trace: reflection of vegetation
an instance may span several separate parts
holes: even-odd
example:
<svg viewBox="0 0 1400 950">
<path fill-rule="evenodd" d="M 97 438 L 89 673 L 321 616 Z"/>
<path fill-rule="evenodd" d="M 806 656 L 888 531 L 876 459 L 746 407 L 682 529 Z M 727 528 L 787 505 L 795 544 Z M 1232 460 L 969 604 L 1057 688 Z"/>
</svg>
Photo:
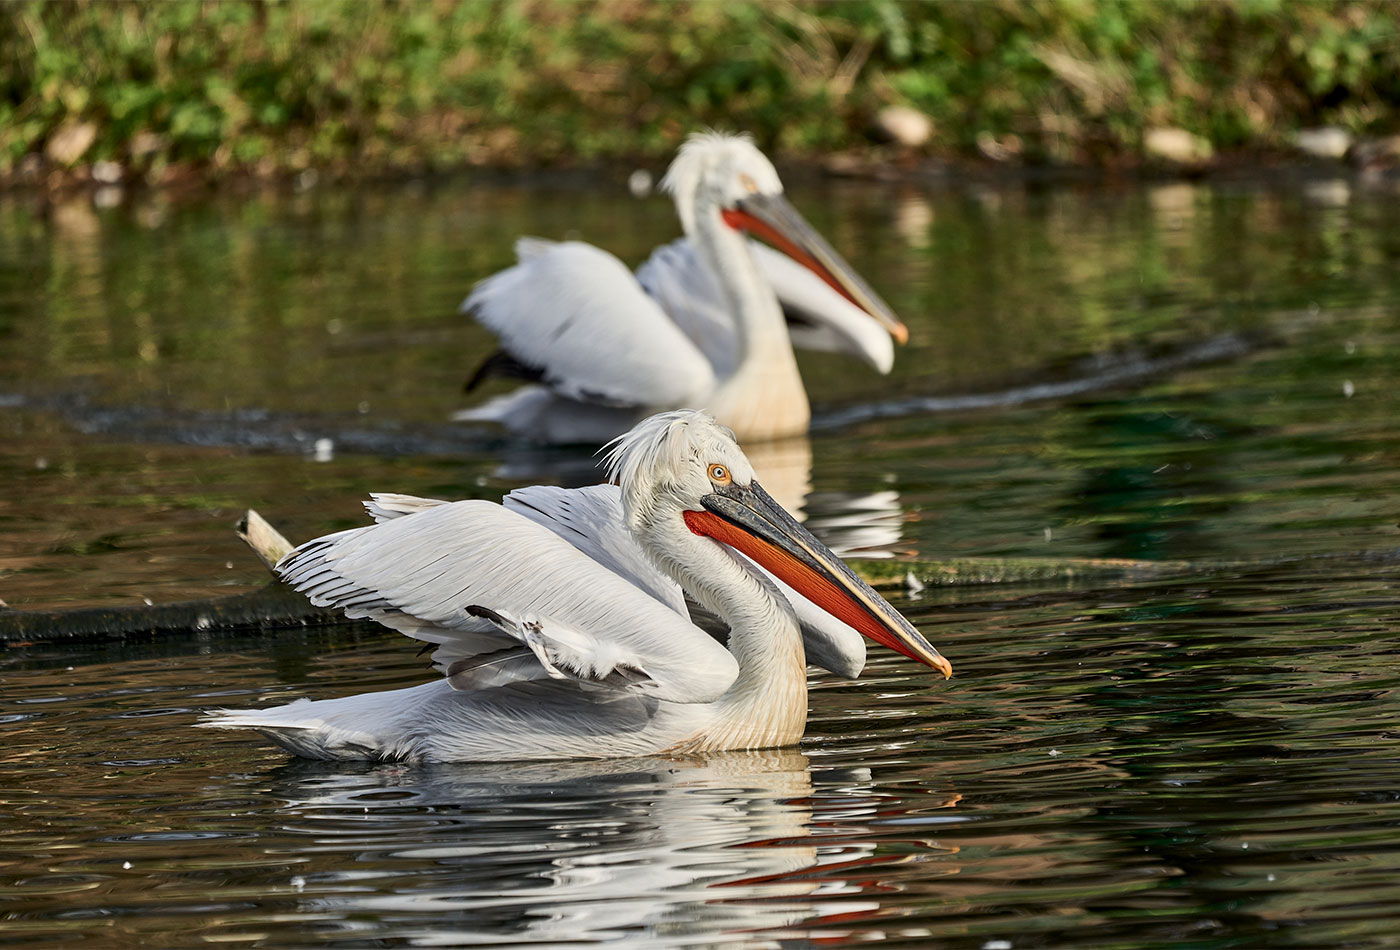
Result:
<svg viewBox="0 0 1400 950">
<path fill-rule="evenodd" d="M 71 161 L 113 158 L 156 171 L 172 161 L 271 171 L 312 166 L 382 168 L 668 152 L 683 132 L 705 123 L 753 130 L 766 146 L 795 151 L 841 147 L 883 103 L 907 102 L 934 116 L 944 146 L 970 150 L 981 135 L 1032 160 L 1090 160 L 1133 151 L 1150 125 L 1180 125 L 1206 135 L 1217 145 L 1274 144 L 1292 127 L 1329 121 L 1365 131 L 1383 122 L 1400 98 L 1400 52 L 1393 11 L 1384 0 L 1321 4 L 1250 0 L 1216 3 L 826 3 L 444 3 L 323 3 L 7 4 L 0 7 L 0 56 L 9 66 L 0 82 L 0 170 L 76 126 L 96 138 Z"/>
<path fill-rule="evenodd" d="M 679 230 L 665 200 L 621 201 L 613 189 L 476 188 L 463 181 L 429 188 L 321 189 L 298 195 L 264 193 L 251 200 L 195 206 L 142 195 L 124 209 L 99 213 L 85 197 L 58 204 L 42 219 L 22 201 L 0 201 L 0 258 L 26 263 L 0 273 L 0 312 L 12 316 L 0 350 L 0 370 L 22 389 L 69 389 L 84 377 L 108 404 L 170 403 L 197 410 L 320 411 L 436 424 L 464 403 L 460 384 L 493 337 L 454 311 L 474 280 L 510 263 L 516 235 L 581 236 L 635 263 Z M 803 354 L 803 375 L 820 408 L 879 398 L 997 390 L 1043 380 L 1092 373 L 1092 358 L 1243 330 L 1271 330 L 1283 312 L 1354 305 L 1394 296 L 1397 276 L 1388 248 L 1396 239 L 1392 203 L 1374 194 L 1341 207 L 1318 206 L 1295 193 L 1174 185 L 1088 196 L 1063 190 L 897 192 L 863 182 L 794 187 L 794 200 L 906 318 L 913 335 L 887 378 L 837 356 Z M 892 195 L 924 209 L 917 234 L 901 235 L 890 224 Z"/>
<path fill-rule="evenodd" d="M 1398 486 L 1394 434 L 1400 223 L 1393 194 L 1339 181 L 1340 193 L 1181 183 L 1110 191 L 1027 187 L 919 189 L 849 181 L 796 182 L 792 198 L 908 320 L 913 335 L 888 378 L 830 354 L 803 354 L 802 373 L 820 408 L 960 392 L 984 392 L 1087 372 L 1094 356 L 1253 329 L 1276 342 L 1245 361 L 1184 372 L 1132 396 L 1107 394 L 1072 404 L 874 422 L 813 437 L 814 482 L 820 492 L 898 491 L 900 507 L 916 516 L 900 532 L 922 558 L 1144 556 L 1208 560 L 1392 547 Z M 359 523 L 357 502 L 366 490 L 395 489 L 438 497 L 495 497 L 535 476 L 496 474 L 498 443 L 459 455 L 356 454 L 348 432 L 432 433 L 463 400 L 461 382 L 493 338 L 454 310 L 474 280 L 510 263 L 515 235 L 582 236 L 635 263 L 679 230 L 666 200 L 631 201 L 610 187 L 485 187 L 461 180 L 414 186 L 259 191 L 252 199 L 191 203 L 142 192 L 117 209 L 96 209 L 86 194 L 40 207 L 19 194 L 0 197 L 0 373 L 0 484 L 16 485 L 0 508 L 0 596 L 16 605 L 187 599 L 263 581 L 230 528 L 244 505 L 259 506 L 292 536 L 308 537 Z M 294 424 L 306 439 L 335 438 L 334 464 L 233 450 L 119 444 L 130 437 L 250 447 Z M 36 555 L 116 530 L 121 550 Z M 1223 438 L 1195 438 L 1170 428 L 1203 421 Z M 10 392 L 53 415 L 8 411 Z"/>
</svg>

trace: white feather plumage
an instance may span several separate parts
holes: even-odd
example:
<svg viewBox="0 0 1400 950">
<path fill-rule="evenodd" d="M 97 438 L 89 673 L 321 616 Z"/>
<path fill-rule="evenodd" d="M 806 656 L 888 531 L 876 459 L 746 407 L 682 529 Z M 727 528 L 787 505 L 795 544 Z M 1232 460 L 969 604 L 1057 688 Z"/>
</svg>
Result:
<svg viewBox="0 0 1400 950">
<path fill-rule="evenodd" d="M 506 353 L 541 375 L 541 381 L 454 415 L 457 420 L 499 423 L 515 434 L 547 442 L 587 442 L 612 437 L 652 411 L 674 407 L 707 406 L 746 439 L 776 438 L 806 431 L 810 410 L 791 349 L 794 344 L 852 352 L 883 373 L 892 364 L 892 344 L 885 328 L 811 273 L 776 252 L 757 248 L 721 219 L 721 211 L 755 194 L 781 196 L 783 187 L 771 163 L 747 137 L 704 132 L 685 142 L 662 182 L 674 199 L 687 238 L 661 249 L 634 276 L 618 258 L 589 244 L 526 238 L 517 243 L 518 264 L 481 281 L 461 305 L 498 336 Z M 781 309 L 790 305 L 803 321 L 790 340 Z"/>
<path fill-rule="evenodd" d="M 246 711 L 214 711 L 206 726 L 255 728 L 296 753 L 313 757 L 459 760 L 597 757 L 785 744 L 800 736 L 806 711 L 803 639 L 834 668 L 857 674 L 865 654 L 859 634 L 819 610 L 726 546 L 687 531 L 678 516 L 711 488 L 706 467 L 720 462 L 743 484 L 753 475 L 730 433 L 703 413 L 679 410 L 647 420 L 614 447 L 608 461 L 623 484 L 575 490 L 539 487 L 512 492 L 503 507 L 482 501 L 447 502 L 379 493 L 366 505 L 378 523 L 326 536 L 300 546 L 278 564 L 279 574 L 318 604 L 343 607 L 348 617 L 372 619 L 438 647 L 432 659 L 444 678 L 410 689 Z M 728 649 L 691 621 L 680 585 L 731 626 Z"/>
</svg>

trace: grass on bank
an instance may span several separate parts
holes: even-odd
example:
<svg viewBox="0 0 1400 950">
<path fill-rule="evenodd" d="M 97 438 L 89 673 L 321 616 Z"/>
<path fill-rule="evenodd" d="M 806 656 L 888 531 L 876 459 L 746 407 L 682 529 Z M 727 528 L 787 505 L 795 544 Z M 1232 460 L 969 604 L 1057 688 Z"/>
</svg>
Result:
<svg viewBox="0 0 1400 950">
<path fill-rule="evenodd" d="M 1254 0 L 1114 2 L 1097 1 L 650 3 L 643 0 L 476 2 L 162 2 L 11 2 L 0 7 L 0 174 L 45 156 L 50 167 L 110 160 L 156 181 L 170 167 L 271 174 L 316 167 L 335 172 L 417 170 L 485 164 L 517 165 L 668 154 L 687 131 L 705 125 L 751 131 L 766 150 L 806 156 L 865 144 L 874 114 L 885 104 L 908 104 L 933 118 L 937 155 L 975 154 L 980 140 L 1026 163 L 1110 163 L 1135 160 L 1149 127 L 1180 126 L 1224 149 L 1280 148 L 1297 128 L 1332 123 L 1361 134 L 1394 132 L 1400 96 L 1400 12 L 1389 0 L 1319 3 Z"/>
</svg>

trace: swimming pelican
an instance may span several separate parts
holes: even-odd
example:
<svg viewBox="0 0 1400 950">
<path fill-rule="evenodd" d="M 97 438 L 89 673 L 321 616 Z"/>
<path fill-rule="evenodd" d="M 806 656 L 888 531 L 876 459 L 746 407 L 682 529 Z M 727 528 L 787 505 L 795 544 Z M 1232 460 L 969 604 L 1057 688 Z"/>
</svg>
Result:
<svg viewBox="0 0 1400 950">
<path fill-rule="evenodd" d="M 857 675 L 865 659 L 860 633 L 950 676 L 951 666 L 911 624 L 766 495 L 731 432 L 700 411 L 678 410 L 647 418 L 613 445 L 608 464 L 617 484 L 571 490 L 539 486 L 512 492 L 501 506 L 476 499 L 449 503 L 392 494 L 366 503 L 378 523 L 309 541 L 278 562 L 277 573 L 319 605 L 335 605 L 438 647 L 433 661 L 444 677 L 417 687 L 250 711 L 218 710 L 204 725 L 254 728 L 291 751 L 312 758 L 441 761 L 600 758 L 785 746 L 801 739 L 807 717 L 806 659 Z M 728 624 L 727 644 L 711 636 L 691 620 L 686 596 Z"/>
<path fill-rule="evenodd" d="M 458 420 L 498 422 L 515 434 L 549 442 L 602 442 L 655 410 L 705 404 L 743 440 L 769 439 L 806 432 L 811 412 L 792 349 L 793 340 L 819 349 L 852 349 L 884 373 L 893 362 L 892 336 L 903 343 L 909 333 L 888 306 L 788 203 L 774 167 L 747 137 L 707 133 L 691 136 L 671 165 L 661 185 L 672 194 L 687 238 L 658 249 L 635 276 L 614 256 L 587 243 L 523 239 L 516 244 L 518 264 L 480 282 L 461 307 L 498 335 L 503 350 L 484 361 L 468 388 L 493 375 L 522 378 L 536 383 L 455 415 Z M 755 244 L 748 233 L 772 242 L 788 256 Z M 784 319 L 784 305 L 799 321 L 791 336 Z"/>
</svg>

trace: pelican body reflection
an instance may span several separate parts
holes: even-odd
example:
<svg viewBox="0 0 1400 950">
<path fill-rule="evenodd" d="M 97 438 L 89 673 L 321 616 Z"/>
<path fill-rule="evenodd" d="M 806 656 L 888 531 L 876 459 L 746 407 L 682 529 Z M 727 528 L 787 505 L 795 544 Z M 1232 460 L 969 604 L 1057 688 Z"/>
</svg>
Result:
<svg viewBox="0 0 1400 950">
<path fill-rule="evenodd" d="M 743 933 L 745 946 L 768 932 L 869 918 L 880 906 L 842 876 L 884 862 L 873 842 L 857 843 L 844 836 L 827 846 L 813 831 L 815 801 L 838 800 L 843 822 L 860 821 L 862 799 L 874 815 L 868 770 L 813 771 L 806 755 L 788 749 L 720 753 L 687 759 L 653 758 L 584 762 L 412 766 L 348 771 L 318 762 L 283 767 L 284 824 L 315 841 L 312 869 L 301 872 L 298 910 L 330 921 L 372 917 L 380 930 L 419 945 L 542 943 L 552 945 L 627 939 L 631 945 L 672 946 Z M 834 876 L 821 873 L 827 865 L 842 871 Z"/>
</svg>

